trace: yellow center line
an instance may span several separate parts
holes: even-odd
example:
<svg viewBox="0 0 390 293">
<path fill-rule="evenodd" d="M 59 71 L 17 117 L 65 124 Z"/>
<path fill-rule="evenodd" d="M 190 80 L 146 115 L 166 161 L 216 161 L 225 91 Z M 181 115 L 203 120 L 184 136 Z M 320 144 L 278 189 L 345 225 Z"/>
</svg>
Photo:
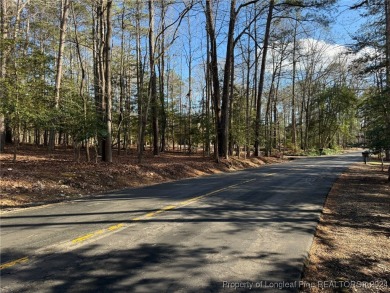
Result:
<svg viewBox="0 0 390 293">
<path fill-rule="evenodd" d="M 169 210 L 174 209 L 178 206 L 172 205 L 168 205 L 170 206 L 167 206 L 163 208 L 161 209 L 165 211 Z"/>
<path fill-rule="evenodd" d="M 167 211 L 177 209 L 184 206 L 197 202 L 206 197 L 208 197 L 226 190 L 255 180 L 256 179 L 250 179 L 245 181 L 222 188 L 208 193 L 203 195 L 188 199 L 179 203 L 175 205 L 168 205 L 160 209 L 146 214 L 142 216 L 136 217 L 131 219 L 131 221 L 138 221 L 148 219 Z M 79 244 L 95 237 L 106 233 L 115 231 L 126 227 L 125 223 L 118 223 L 120 224 L 113 225 L 107 228 L 98 230 L 78 237 L 71 240 L 70 243 L 72 245 Z M 9 262 L 0 265 L 0 270 L 8 268 L 13 266 L 19 264 L 25 263 L 29 261 L 29 257 L 25 257 Z M 269 176 L 274 175 L 270 174 Z"/>
<path fill-rule="evenodd" d="M 0 265 L 0 270 L 2 270 L 13 266 L 17 264 L 20 264 L 25 263 L 29 261 L 29 257 L 22 257 L 24 258 L 17 259 L 13 261 L 8 262 Z"/>
<path fill-rule="evenodd" d="M 114 231 L 119 229 L 125 226 L 124 225 L 123 223 L 119 223 L 121 224 L 114 225 L 107 228 L 107 230 L 112 231 Z"/>
<path fill-rule="evenodd" d="M 180 207 L 196 202 L 206 197 L 208 197 L 217 193 L 227 190 L 231 188 L 236 187 L 255 180 L 256 179 L 250 179 L 233 185 L 228 186 L 224 188 L 219 189 L 208 193 L 194 198 L 189 199 L 180 203 L 179 206 Z"/>
<path fill-rule="evenodd" d="M 83 242 L 95 236 L 100 235 L 106 232 L 104 229 L 103 229 L 93 232 L 87 234 L 74 239 L 72 241 L 73 244 Z"/>
</svg>

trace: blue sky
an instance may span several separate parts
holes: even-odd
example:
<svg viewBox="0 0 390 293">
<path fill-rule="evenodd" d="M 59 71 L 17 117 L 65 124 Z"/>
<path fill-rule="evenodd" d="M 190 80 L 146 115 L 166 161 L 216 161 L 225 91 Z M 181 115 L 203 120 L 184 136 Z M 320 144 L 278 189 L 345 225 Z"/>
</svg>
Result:
<svg viewBox="0 0 390 293">
<path fill-rule="evenodd" d="M 332 15 L 335 21 L 331 26 L 327 32 L 319 28 L 312 37 L 308 36 L 306 42 L 313 42 L 313 38 L 318 38 L 324 41 L 320 45 L 328 48 L 326 51 L 324 58 L 332 58 L 344 50 L 344 47 L 353 44 L 352 36 L 358 31 L 360 27 L 366 20 L 360 16 L 361 11 L 352 10 L 348 8 L 360 0 L 339 0 L 332 11 Z M 202 63 L 201 57 L 204 53 L 205 39 L 201 43 L 200 39 L 204 37 L 205 31 L 203 11 L 199 10 L 191 13 L 195 18 L 192 19 L 191 25 L 192 37 L 195 38 L 192 43 L 192 47 L 194 56 L 193 65 L 193 77 L 197 80 L 204 80 L 198 77 L 203 74 L 203 68 L 198 65 Z M 177 41 L 174 51 L 176 57 L 173 58 L 173 67 L 184 79 L 188 78 L 188 70 L 184 55 L 188 52 L 182 48 L 188 45 L 188 31 L 184 20 L 180 33 L 185 36 L 179 41 Z M 216 13 L 216 17 L 219 21 L 217 27 L 221 24 L 221 18 L 226 22 L 226 18 L 221 17 L 229 10 L 220 8 Z M 220 46 L 219 54 L 220 62 L 223 62 L 225 55 L 225 46 Z"/>
<path fill-rule="evenodd" d="M 361 11 L 352 10 L 348 8 L 356 3 L 356 0 L 339 0 L 337 4 L 337 12 L 335 13 L 336 21 L 332 26 L 331 32 L 334 43 L 342 45 L 349 45 L 353 43 L 351 36 L 355 34 L 355 32 L 359 30 L 359 28 L 365 21 L 365 19 L 359 15 Z"/>
</svg>

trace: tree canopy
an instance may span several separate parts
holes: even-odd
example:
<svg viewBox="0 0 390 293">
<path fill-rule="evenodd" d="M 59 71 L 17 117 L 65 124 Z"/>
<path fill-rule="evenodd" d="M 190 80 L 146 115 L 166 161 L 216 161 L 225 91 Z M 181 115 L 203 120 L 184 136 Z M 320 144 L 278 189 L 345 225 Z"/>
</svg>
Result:
<svg viewBox="0 0 390 293">
<path fill-rule="evenodd" d="M 210 0 L 105 0 L 21 1 L 2 0 L 0 22 L 0 119 L 1 151 L 6 143 L 14 146 L 15 160 L 19 143 L 31 143 L 48 146 L 48 152 L 57 147 L 72 144 L 75 149 L 83 147 L 87 150 L 87 160 L 92 160 L 91 149 L 96 160 L 112 161 L 112 147 L 121 152 L 136 147 L 141 162 L 145 147 L 150 146 L 155 155 L 168 150 L 192 151 L 199 149 L 216 159 L 233 155 L 270 155 L 285 152 L 295 153 L 328 147 L 346 146 L 364 142 L 375 148 L 390 149 L 389 46 L 389 6 L 386 0 L 353 1 L 348 9 L 359 11 L 366 22 L 355 37 L 355 44 L 350 47 L 333 44 L 325 36 L 339 2 L 327 0 L 278 1 Z"/>
</svg>

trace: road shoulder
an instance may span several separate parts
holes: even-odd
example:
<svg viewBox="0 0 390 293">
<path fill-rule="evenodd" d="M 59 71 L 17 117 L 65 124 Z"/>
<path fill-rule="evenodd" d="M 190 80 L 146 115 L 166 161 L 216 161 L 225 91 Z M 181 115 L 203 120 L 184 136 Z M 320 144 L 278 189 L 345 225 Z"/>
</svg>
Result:
<svg viewBox="0 0 390 293">
<path fill-rule="evenodd" d="M 387 180 L 387 172 L 381 170 L 380 165 L 358 163 L 349 168 L 337 181 L 332 188 L 327 198 L 323 212 L 310 251 L 309 256 L 302 275 L 301 292 L 390 292 L 390 219 L 389 215 L 390 209 L 390 184 Z"/>
</svg>

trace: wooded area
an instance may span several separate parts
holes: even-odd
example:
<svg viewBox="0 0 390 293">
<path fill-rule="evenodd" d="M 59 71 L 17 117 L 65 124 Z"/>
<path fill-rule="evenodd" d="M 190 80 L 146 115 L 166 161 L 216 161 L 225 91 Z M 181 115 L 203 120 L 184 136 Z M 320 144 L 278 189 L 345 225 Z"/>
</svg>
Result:
<svg viewBox="0 0 390 293">
<path fill-rule="evenodd" d="M 13 146 L 15 161 L 20 143 L 46 146 L 49 154 L 59 147 L 74 146 L 76 160 L 80 159 L 80 147 L 86 150 L 87 161 L 95 160 L 112 161 L 112 152 L 125 153 L 136 147 L 140 163 L 146 147 L 150 147 L 155 155 L 170 150 L 192 153 L 201 150 L 205 156 L 212 156 L 217 160 L 234 155 L 275 155 L 287 152 L 298 154 L 314 150 L 365 144 L 374 149 L 385 149 L 390 160 L 390 0 L 354 0 L 347 9 L 359 10 L 366 21 L 350 47 L 331 45 L 322 37 L 332 22 L 332 13 L 338 4 L 336 0 L 251 0 L 60 0 L 1 0 L 0 26 L 0 150 L 4 151 L 5 145 Z"/>
</svg>

